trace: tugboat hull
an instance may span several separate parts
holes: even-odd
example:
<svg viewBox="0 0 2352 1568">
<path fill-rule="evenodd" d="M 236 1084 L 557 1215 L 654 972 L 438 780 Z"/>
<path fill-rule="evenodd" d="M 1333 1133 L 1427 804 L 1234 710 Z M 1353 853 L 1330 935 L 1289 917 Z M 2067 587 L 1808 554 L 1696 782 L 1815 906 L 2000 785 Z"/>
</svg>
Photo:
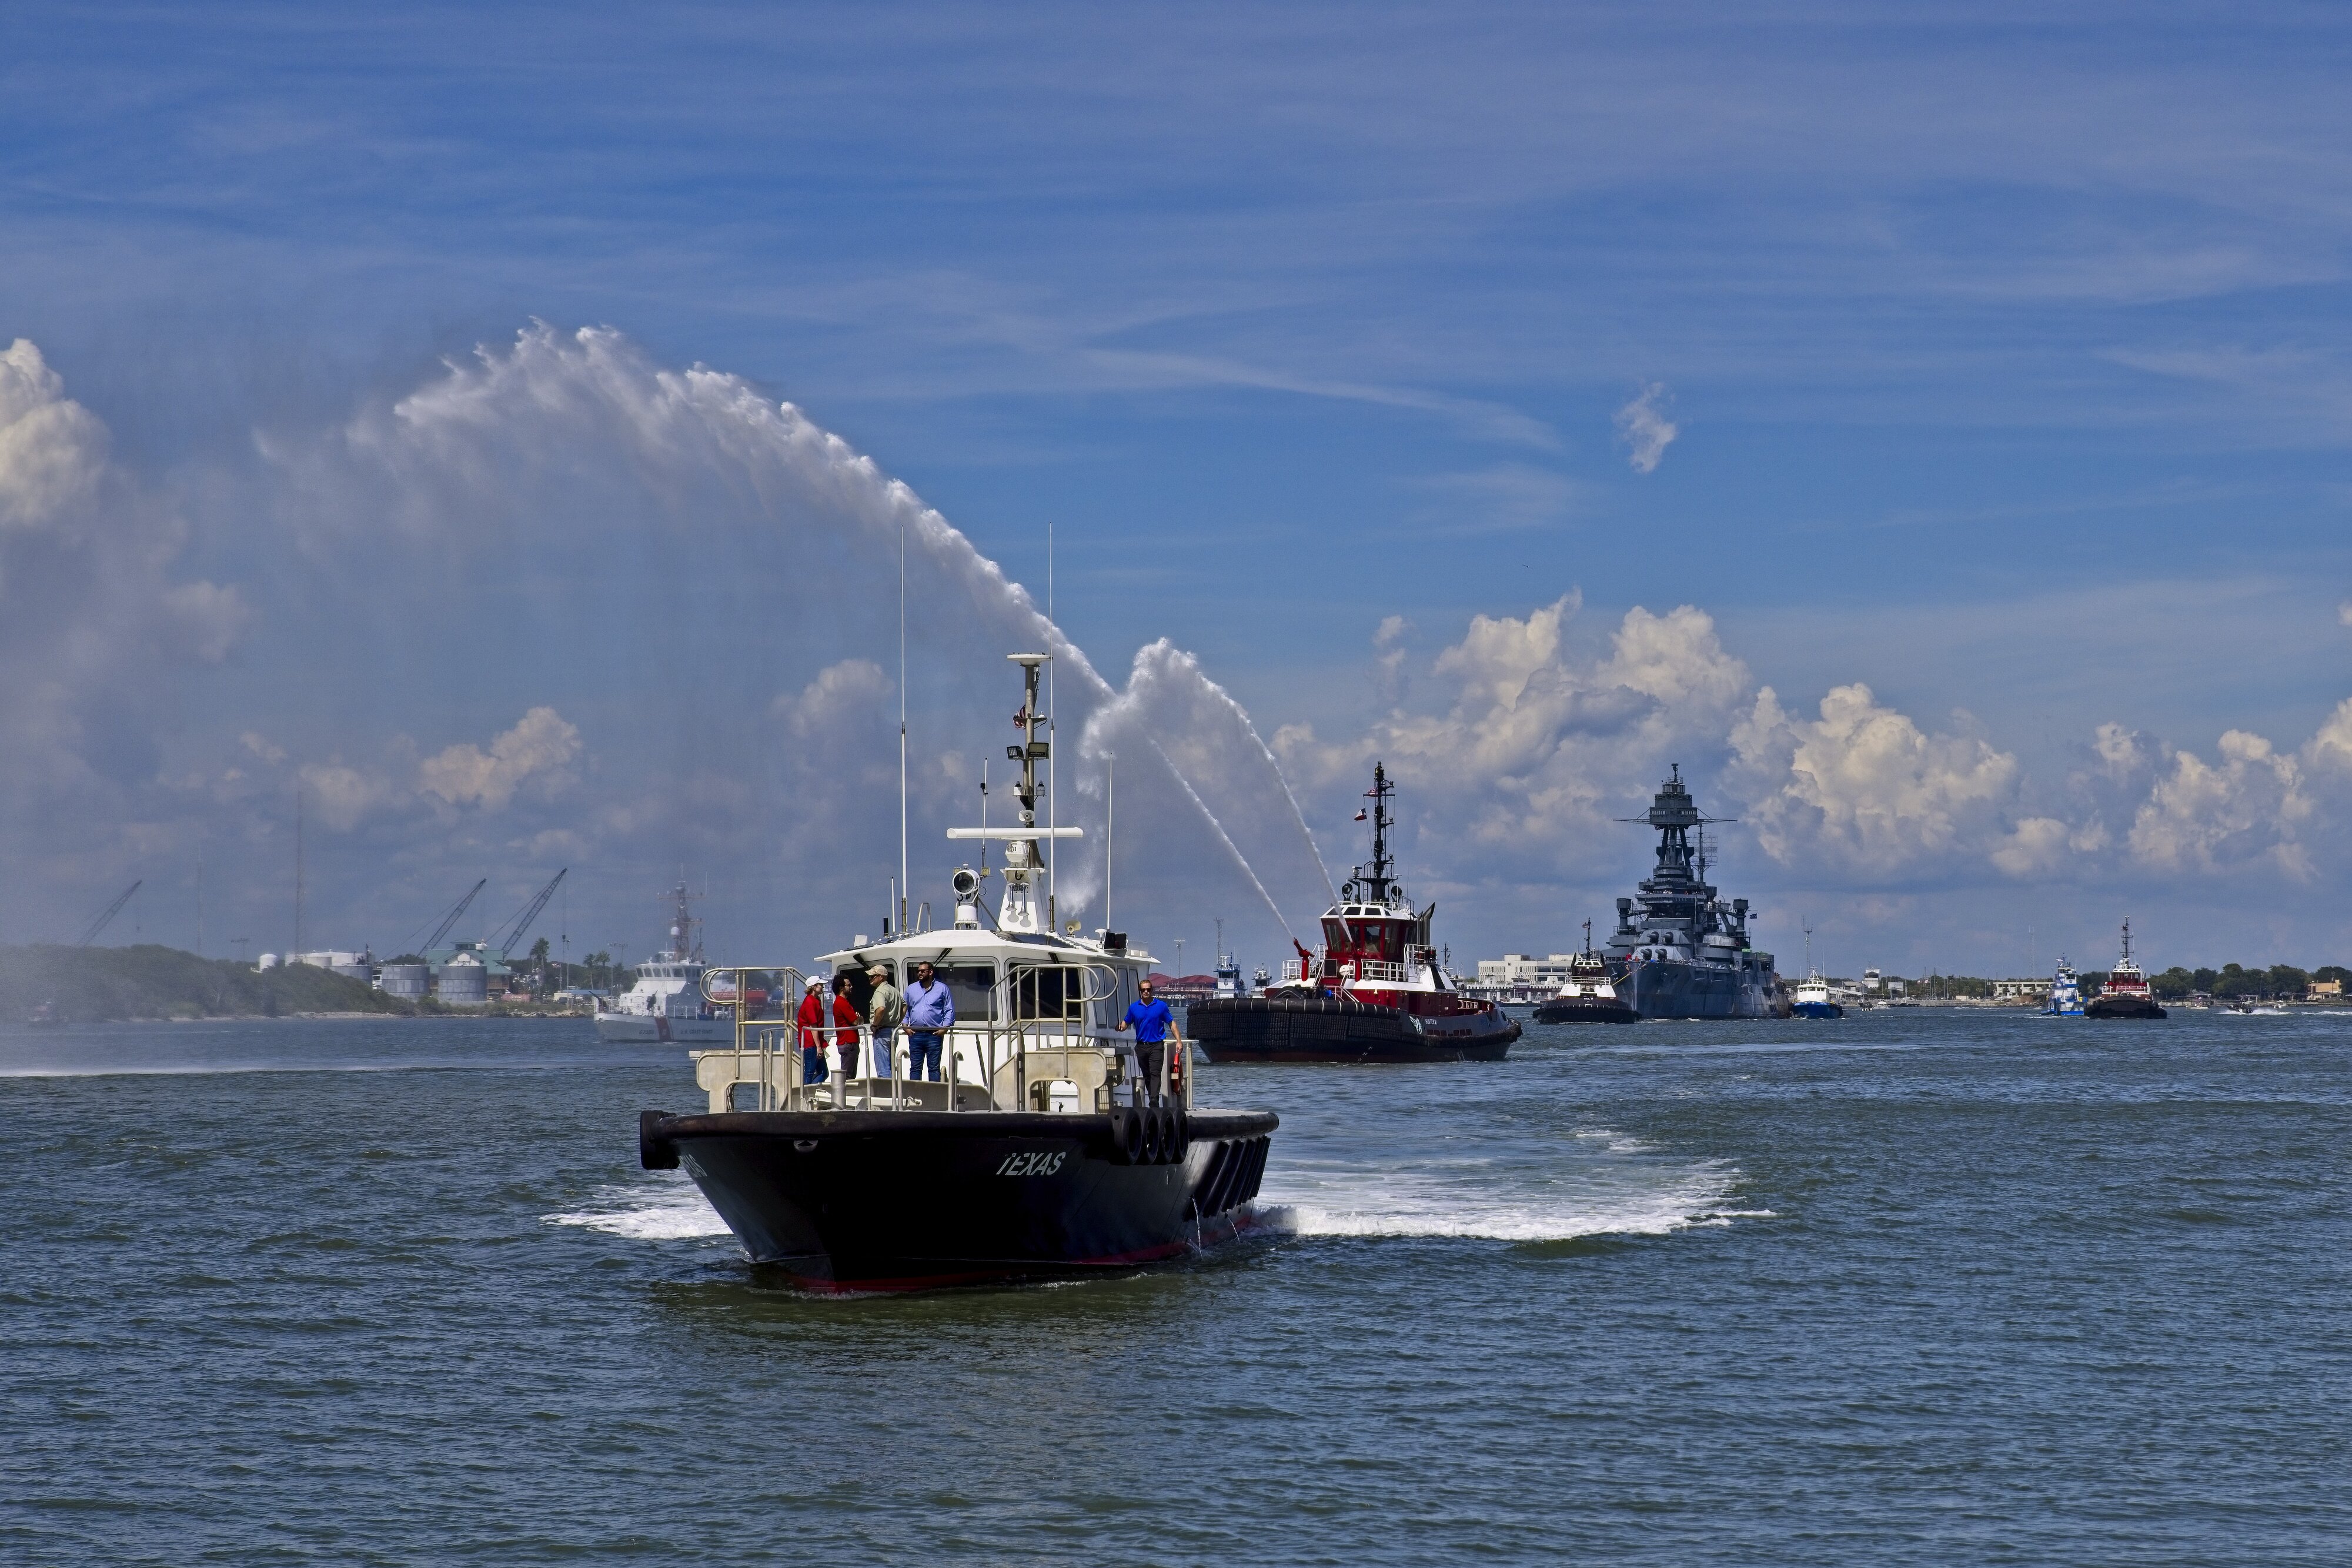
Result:
<svg viewBox="0 0 2352 1568">
<path fill-rule="evenodd" d="M 782 1269 L 800 1287 L 826 1291 L 883 1291 L 1114 1274 L 1228 1239 L 1247 1229 L 1276 1117 L 1270 1113 L 1200 1112 L 1180 1118 L 1172 1112 L 1135 1113 L 769 1112 L 675 1116 L 646 1111 L 640 1121 L 640 1159 L 650 1168 L 685 1167 L 756 1263 Z"/>
<path fill-rule="evenodd" d="M 2147 998 L 2126 996 L 2102 996 L 2092 1000 L 2083 1010 L 2084 1016 L 2095 1019 L 2164 1019 L 2168 1016 L 2165 1009 Z"/>
<path fill-rule="evenodd" d="M 1416 1062 L 1503 1060 L 1522 1027 L 1496 1009 L 1429 1016 L 1410 1014 L 1401 1009 L 1326 995 L 1213 998 L 1192 1004 L 1186 1013 L 1186 1034 L 1212 1062 Z"/>
</svg>

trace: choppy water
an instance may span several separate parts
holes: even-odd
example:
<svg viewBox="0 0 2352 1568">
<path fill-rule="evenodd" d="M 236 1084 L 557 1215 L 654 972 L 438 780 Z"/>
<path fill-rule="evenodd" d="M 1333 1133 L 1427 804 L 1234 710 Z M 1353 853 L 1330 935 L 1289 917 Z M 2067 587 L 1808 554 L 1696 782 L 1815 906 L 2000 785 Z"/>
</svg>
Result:
<svg viewBox="0 0 2352 1568">
<path fill-rule="evenodd" d="M 634 1113 L 695 1098 L 675 1054 L 585 1042 L 576 1023 L 417 1021 L 160 1026 L 0 1036 L 0 1562 L 49 1563 L 678 1561 L 1821 1563 L 2331 1563 L 2352 1562 L 2352 1318 L 2347 1309 L 2352 1017 L 2182 1018 L 2151 1026 L 1924 1011 L 1806 1023 L 1535 1030 L 1500 1067 L 1208 1069 L 1206 1097 L 1283 1113 L 1265 1195 L 1284 1221 L 1273 1239 L 1163 1272 L 1096 1284 L 894 1299 L 808 1300 L 752 1275 L 690 1185 L 635 1169 Z"/>
</svg>

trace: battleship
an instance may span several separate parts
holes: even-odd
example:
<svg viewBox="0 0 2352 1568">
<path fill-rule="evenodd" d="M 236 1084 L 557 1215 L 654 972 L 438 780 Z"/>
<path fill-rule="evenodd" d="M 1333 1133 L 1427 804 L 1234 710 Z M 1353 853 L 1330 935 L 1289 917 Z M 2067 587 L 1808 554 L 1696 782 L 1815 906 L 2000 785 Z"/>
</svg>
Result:
<svg viewBox="0 0 2352 1568">
<path fill-rule="evenodd" d="M 1655 869 L 1633 896 L 1616 900 L 1620 921 L 1605 948 L 1619 998 L 1644 1019 L 1748 1019 L 1771 1017 L 1779 987 L 1772 956 L 1752 948 L 1748 935 L 1748 900 L 1724 901 L 1707 882 L 1704 824 L 1714 820 L 1702 816 L 1675 765 L 1644 816 L 1627 821 L 1644 822 L 1659 833 Z"/>
</svg>

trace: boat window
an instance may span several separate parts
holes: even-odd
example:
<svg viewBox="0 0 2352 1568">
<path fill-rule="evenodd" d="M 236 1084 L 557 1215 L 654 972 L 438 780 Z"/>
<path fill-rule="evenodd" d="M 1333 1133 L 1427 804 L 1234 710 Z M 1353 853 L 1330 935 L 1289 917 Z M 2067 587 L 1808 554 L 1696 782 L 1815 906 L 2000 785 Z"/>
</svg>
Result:
<svg viewBox="0 0 2352 1568">
<path fill-rule="evenodd" d="M 959 1023 L 992 1021 L 995 1019 L 994 998 L 996 966 L 986 962 L 934 962 L 937 977 L 949 987 L 953 999 L 956 1019 Z"/>
<path fill-rule="evenodd" d="M 1013 1015 L 1015 1019 L 1057 1019 L 1078 1020 L 1083 1019 L 1081 969 L 1055 967 L 1017 972 L 1013 984 Z"/>
</svg>

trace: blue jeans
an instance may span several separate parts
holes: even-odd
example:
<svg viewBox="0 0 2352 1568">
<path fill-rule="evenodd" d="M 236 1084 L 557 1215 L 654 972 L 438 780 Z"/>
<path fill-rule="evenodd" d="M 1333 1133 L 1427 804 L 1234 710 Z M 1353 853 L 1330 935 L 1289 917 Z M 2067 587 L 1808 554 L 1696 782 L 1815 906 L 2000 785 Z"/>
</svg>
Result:
<svg viewBox="0 0 2352 1568">
<path fill-rule="evenodd" d="M 924 1063 L 928 1061 L 929 1081 L 941 1082 L 941 1048 L 942 1039 L 940 1035 L 910 1032 L 908 1037 L 908 1077 L 911 1080 L 919 1080 L 925 1077 Z"/>
<path fill-rule="evenodd" d="M 892 1030 L 884 1029 L 874 1030 L 870 1047 L 870 1061 L 867 1067 L 869 1076 L 881 1079 L 891 1078 L 894 1051 L 894 1038 Z"/>
<path fill-rule="evenodd" d="M 822 1049 L 803 1046 L 803 1083 L 821 1083 L 826 1082 L 828 1075 Z"/>
</svg>

